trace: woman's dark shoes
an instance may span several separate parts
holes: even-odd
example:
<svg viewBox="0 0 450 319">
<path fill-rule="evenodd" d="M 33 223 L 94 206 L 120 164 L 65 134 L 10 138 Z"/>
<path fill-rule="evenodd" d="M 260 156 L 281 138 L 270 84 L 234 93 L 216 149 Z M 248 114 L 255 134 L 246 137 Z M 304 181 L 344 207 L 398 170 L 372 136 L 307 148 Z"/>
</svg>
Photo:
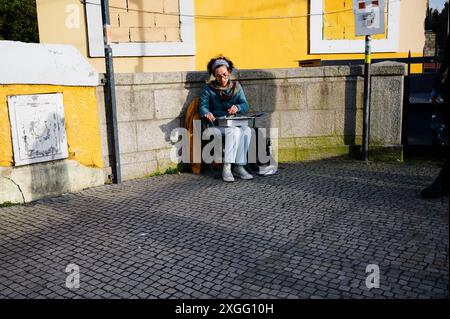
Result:
<svg viewBox="0 0 450 319">
<path fill-rule="evenodd" d="M 447 194 L 449 194 L 449 185 L 448 181 L 443 182 L 442 180 L 438 178 L 429 186 L 421 191 L 421 197 L 425 199 L 429 199 L 441 197 Z"/>
</svg>

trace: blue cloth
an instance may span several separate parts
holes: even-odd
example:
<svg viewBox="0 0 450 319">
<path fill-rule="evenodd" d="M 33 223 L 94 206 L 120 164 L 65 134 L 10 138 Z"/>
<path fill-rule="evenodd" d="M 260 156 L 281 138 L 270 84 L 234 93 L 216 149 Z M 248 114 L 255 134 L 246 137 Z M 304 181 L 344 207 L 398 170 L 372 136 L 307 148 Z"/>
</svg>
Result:
<svg viewBox="0 0 450 319">
<path fill-rule="evenodd" d="M 200 100 L 199 113 L 202 118 L 206 113 L 210 112 L 216 117 L 221 117 L 227 115 L 227 111 L 232 105 L 236 105 L 238 109 L 238 113 L 244 113 L 248 111 L 249 107 L 248 103 L 245 96 L 244 92 L 240 84 L 238 83 L 238 87 L 239 91 L 234 97 L 227 101 L 221 99 L 219 95 L 208 85 L 204 85 L 201 95 Z"/>
</svg>

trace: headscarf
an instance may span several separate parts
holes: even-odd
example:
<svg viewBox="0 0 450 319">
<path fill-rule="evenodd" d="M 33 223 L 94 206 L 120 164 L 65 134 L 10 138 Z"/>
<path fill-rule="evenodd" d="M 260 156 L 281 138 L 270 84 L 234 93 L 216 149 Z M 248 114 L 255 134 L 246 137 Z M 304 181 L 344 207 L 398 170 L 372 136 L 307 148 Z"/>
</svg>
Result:
<svg viewBox="0 0 450 319">
<path fill-rule="evenodd" d="M 226 60 L 222 59 L 217 59 L 213 64 L 211 68 L 211 69 L 214 74 L 215 69 L 221 66 L 226 66 L 229 70 L 229 64 Z"/>
</svg>

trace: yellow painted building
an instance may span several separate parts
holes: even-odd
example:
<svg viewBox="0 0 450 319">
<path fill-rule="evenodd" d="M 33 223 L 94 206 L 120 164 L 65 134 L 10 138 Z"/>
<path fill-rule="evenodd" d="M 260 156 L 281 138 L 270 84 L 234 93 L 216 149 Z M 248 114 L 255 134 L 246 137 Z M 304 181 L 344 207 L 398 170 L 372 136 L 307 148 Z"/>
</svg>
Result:
<svg viewBox="0 0 450 319">
<path fill-rule="evenodd" d="M 35 200 L 46 196 L 81 190 L 85 188 L 103 184 L 105 180 L 104 175 L 96 91 L 99 81 L 98 74 L 72 45 L 48 45 L 10 41 L 0 41 L 0 117 L 0 204 L 4 202 L 20 203 Z"/>
<path fill-rule="evenodd" d="M 298 67 L 298 60 L 339 60 L 362 59 L 364 48 L 363 40 L 354 36 L 354 21 L 351 0 L 250 0 L 244 1 L 228 0 L 110 0 L 110 12 L 115 72 L 140 72 L 204 70 L 210 58 L 222 54 L 232 59 L 240 69 Z M 37 0 L 40 43 L 51 43 L 72 44 L 86 57 L 98 72 L 104 72 L 103 47 L 100 0 L 92 0 L 81 2 L 77 0 Z M 424 21 L 426 13 L 426 0 L 386 0 L 386 33 L 373 37 L 373 59 L 386 58 L 391 59 L 406 58 L 411 51 L 411 57 L 422 57 L 424 44 Z M 420 71 L 420 65 L 412 70 Z"/>
</svg>

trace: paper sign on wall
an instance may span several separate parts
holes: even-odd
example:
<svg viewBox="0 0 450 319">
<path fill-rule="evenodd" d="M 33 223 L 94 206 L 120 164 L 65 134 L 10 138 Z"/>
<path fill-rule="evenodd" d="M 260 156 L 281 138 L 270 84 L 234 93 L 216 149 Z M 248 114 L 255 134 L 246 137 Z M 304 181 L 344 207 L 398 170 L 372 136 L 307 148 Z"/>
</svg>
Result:
<svg viewBox="0 0 450 319">
<path fill-rule="evenodd" d="M 353 0 L 353 9 L 355 17 L 355 35 L 360 36 L 378 34 L 383 34 L 385 31 L 385 0 Z"/>
</svg>

